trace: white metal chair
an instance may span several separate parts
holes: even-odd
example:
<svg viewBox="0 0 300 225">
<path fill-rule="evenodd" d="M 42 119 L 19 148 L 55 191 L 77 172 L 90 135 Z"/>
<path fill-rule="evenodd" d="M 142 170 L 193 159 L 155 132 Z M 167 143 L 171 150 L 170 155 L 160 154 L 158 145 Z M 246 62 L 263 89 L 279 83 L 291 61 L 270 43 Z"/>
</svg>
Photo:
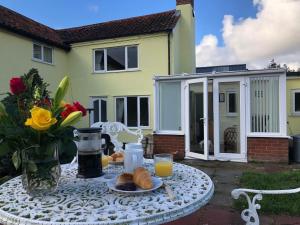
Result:
<svg viewBox="0 0 300 225">
<path fill-rule="evenodd" d="M 92 123 L 91 127 L 101 127 L 102 129 L 102 133 L 108 134 L 110 136 L 111 140 L 115 147 L 114 151 L 121 151 L 123 146 L 123 143 L 118 140 L 120 133 L 123 132 L 133 135 L 137 137 L 137 142 L 140 144 L 143 138 L 143 133 L 141 129 L 137 129 L 134 131 L 130 130 L 128 127 L 123 124 L 119 122 L 98 122 L 93 124 Z"/>
<path fill-rule="evenodd" d="M 248 209 L 244 209 L 241 214 L 242 219 L 246 222 L 246 225 L 259 225 L 260 223 L 259 217 L 257 211 L 257 210 L 261 208 L 260 204 L 256 203 L 256 201 L 261 200 L 262 200 L 262 196 L 263 194 L 270 195 L 291 194 L 300 193 L 300 188 L 294 188 L 296 189 L 282 190 L 265 190 L 245 189 L 234 189 L 231 193 L 231 194 L 234 199 L 238 199 L 241 195 L 245 197 L 248 203 Z M 252 200 L 248 194 L 249 193 L 255 194 Z"/>
</svg>

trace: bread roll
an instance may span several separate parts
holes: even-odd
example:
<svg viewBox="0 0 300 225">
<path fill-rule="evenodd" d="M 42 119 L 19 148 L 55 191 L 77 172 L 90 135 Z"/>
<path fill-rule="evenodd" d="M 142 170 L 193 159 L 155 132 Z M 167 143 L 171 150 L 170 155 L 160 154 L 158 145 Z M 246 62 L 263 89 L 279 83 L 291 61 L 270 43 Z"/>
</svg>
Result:
<svg viewBox="0 0 300 225">
<path fill-rule="evenodd" d="M 133 178 L 133 182 L 138 186 L 143 189 L 151 189 L 153 186 L 152 178 L 151 175 L 148 170 L 142 167 L 139 167 L 134 170 Z"/>
<path fill-rule="evenodd" d="M 136 186 L 133 181 L 133 175 L 128 173 L 124 173 L 117 178 L 116 187 L 118 189 L 126 191 L 134 191 L 136 190 Z"/>
</svg>

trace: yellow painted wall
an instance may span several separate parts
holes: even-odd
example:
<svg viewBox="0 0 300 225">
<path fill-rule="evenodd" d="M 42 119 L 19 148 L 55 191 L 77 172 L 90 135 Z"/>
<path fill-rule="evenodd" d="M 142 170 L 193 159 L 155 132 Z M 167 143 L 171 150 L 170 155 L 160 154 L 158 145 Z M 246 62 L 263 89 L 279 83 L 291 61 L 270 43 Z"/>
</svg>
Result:
<svg viewBox="0 0 300 225">
<path fill-rule="evenodd" d="M 0 87 L 0 93 L 9 91 L 9 81 L 12 76 L 18 76 L 22 75 L 27 72 L 32 68 L 37 68 L 42 76 L 50 85 L 50 90 L 55 90 L 58 84 L 62 77 L 68 73 L 67 60 L 67 53 L 63 50 L 54 47 L 54 53 L 53 57 L 54 61 L 53 65 L 46 64 L 38 62 L 32 60 L 33 42 L 31 39 L 10 32 L 0 28 L 0 80 L 1 78 Z"/>
<path fill-rule="evenodd" d="M 292 110 L 292 93 L 291 95 L 292 90 L 298 89 L 299 91 L 300 87 L 300 78 L 294 77 L 296 78 L 288 78 L 286 83 L 287 85 L 287 89 L 286 87 L 287 93 L 286 92 L 287 101 L 286 99 L 287 107 L 287 117 L 288 125 L 287 129 L 288 131 L 288 135 L 291 135 L 300 134 L 300 116 L 293 115 Z"/>
<path fill-rule="evenodd" d="M 69 64 L 72 86 L 71 98 L 80 100 L 85 106 L 89 106 L 89 97 L 92 96 L 107 97 L 108 121 L 115 121 L 115 105 L 114 101 L 116 96 L 139 96 L 141 95 L 150 96 L 150 129 L 152 129 L 153 119 L 153 76 L 156 74 L 168 75 L 168 37 L 166 33 L 161 33 L 161 34 L 130 37 L 74 44 L 69 54 Z M 125 46 L 128 45 L 138 45 L 138 55 L 139 67 L 138 71 L 122 72 L 93 73 L 93 50 L 96 49 L 119 46 Z M 80 126 L 86 126 L 88 122 L 87 118 L 80 123 Z M 152 130 L 145 130 L 145 132 L 149 132 Z"/>
<path fill-rule="evenodd" d="M 180 12 L 180 18 L 176 26 L 171 35 L 171 74 L 191 73 L 195 72 L 196 65 L 195 60 L 196 59 L 195 52 L 195 18 L 193 14 L 193 8 L 189 3 L 184 5 L 179 5 L 175 8 Z"/>
</svg>

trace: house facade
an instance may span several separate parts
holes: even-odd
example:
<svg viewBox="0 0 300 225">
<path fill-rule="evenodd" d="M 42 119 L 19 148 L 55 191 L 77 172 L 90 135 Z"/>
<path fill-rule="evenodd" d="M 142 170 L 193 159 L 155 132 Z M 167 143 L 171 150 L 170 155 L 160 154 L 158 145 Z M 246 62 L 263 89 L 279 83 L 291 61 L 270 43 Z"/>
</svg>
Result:
<svg viewBox="0 0 300 225">
<path fill-rule="evenodd" d="M 145 133 L 152 133 L 154 120 L 153 111 L 154 106 L 153 99 L 154 90 L 152 77 L 156 74 L 165 74 L 165 75 L 195 72 L 195 21 L 193 7 L 193 0 L 177 0 L 175 10 L 149 15 L 72 28 L 56 30 L 32 20 L 0 5 L 0 58 L 1 66 L 0 73 L 1 79 L 0 88 L 2 92 L 8 91 L 7 84 L 12 75 L 18 76 L 32 68 L 37 68 L 46 81 L 50 83 L 50 87 L 55 87 L 64 75 L 69 75 L 71 79 L 71 90 L 67 100 L 77 99 L 85 106 L 96 109 L 91 113 L 91 123 L 102 121 L 119 121 L 132 128 L 141 127 Z M 81 122 L 80 126 L 86 126 L 90 123 L 87 118 Z"/>
</svg>

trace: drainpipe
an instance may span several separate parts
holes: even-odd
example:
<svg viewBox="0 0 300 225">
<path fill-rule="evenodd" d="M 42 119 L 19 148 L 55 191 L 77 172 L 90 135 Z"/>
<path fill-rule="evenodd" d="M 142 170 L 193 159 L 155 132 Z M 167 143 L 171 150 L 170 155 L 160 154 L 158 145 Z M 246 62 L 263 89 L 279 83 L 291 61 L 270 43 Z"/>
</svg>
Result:
<svg viewBox="0 0 300 225">
<path fill-rule="evenodd" d="M 171 57 L 170 52 L 170 38 L 171 32 L 168 32 L 168 75 L 171 75 L 171 63 L 170 60 L 171 62 L 170 57 Z"/>
</svg>

